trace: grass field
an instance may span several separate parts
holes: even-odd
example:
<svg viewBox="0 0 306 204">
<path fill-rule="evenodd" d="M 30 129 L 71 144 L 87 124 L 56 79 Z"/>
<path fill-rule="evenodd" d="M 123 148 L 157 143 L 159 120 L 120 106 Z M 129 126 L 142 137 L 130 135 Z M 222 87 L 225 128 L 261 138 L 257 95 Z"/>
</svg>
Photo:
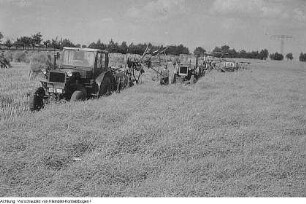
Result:
<svg viewBox="0 0 306 204">
<path fill-rule="evenodd" d="M 194 85 L 189 86 L 179 85 L 161 86 L 151 80 L 150 71 L 146 72 L 144 83 L 108 97 L 83 102 L 56 104 L 49 105 L 40 112 L 30 113 L 26 105 L 28 92 L 37 86 L 37 82 L 29 81 L 27 74 L 29 69 L 26 65 L 14 64 L 14 68 L 0 71 L 1 110 L 0 121 L 0 196 L 95 196 L 99 197 L 144 196 L 195 196 L 199 197 L 224 196 L 283 196 L 306 197 L 306 64 L 295 62 L 278 62 L 252 61 L 251 69 L 232 73 L 211 72 Z"/>
</svg>

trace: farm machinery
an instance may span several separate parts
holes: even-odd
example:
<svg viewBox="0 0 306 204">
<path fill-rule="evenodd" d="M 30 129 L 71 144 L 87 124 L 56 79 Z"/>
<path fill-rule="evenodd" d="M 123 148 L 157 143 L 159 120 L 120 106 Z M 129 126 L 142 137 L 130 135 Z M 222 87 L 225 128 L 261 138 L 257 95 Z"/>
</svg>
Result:
<svg viewBox="0 0 306 204">
<path fill-rule="evenodd" d="M 184 63 L 176 62 L 175 69 L 174 77 L 173 79 L 173 83 L 182 82 L 180 83 L 191 84 L 196 83 L 196 82 L 200 77 L 204 76 L 207 69 L 206 68 L 205 64 L 201 63 L 200 65 L 199 62 L 199 57 L 196 57 L 196 61 L 195 64 L 191 64 L 191 59 L 189 63 Z"/>
<path fill-rule="evenodd" d="M 72 100 L 70 101 L 84 100 L 93 97 L 97 97 L 110 94 L 113 91 L 120 85 L 116 81 L 116 73 L 108 67 L 109 58 L 108 57 L 108 52 L 96 49 L 82 48 L 72 48 L 64 47 L 60 62 L 57 66 L 54 59 L 54 68 L 46 71 L 44 79 L 40 81 L 41 83 L 41 87 L 37 88 L 31 96 L 30 99 L 30 110 L 32 111 L 39 110 L 45 106 L 43 105 L 51 100 Z"/>
<path fill-rule="evenodd" d="M 151 67 L 160 77 L 160 84 L 162 85 L 166 85 L 170 83 L 177 83 L 192 84 L 196 82 L 200 77 L 204 76 L 207 69 L 207 68 L 204 63 L 199 64 L 199 57 L 194 58 L 196 59 L 195 63 L 192 63 L 191 60 L 189 62 L 185 60 L 179 60 L 172 64 L 172 63 L 165 65 L 163 69 L 159 71 Z"/>
<path fill-rule="evenodd" d="M 232 72 L 242 69 L 246 69 L 247 67 L 250 63 L 251 62 L 239 62 L 223 60 L 219 62 L 218 61 L 216 68 L 218 71 L 223 72 Z"/>
</svg>

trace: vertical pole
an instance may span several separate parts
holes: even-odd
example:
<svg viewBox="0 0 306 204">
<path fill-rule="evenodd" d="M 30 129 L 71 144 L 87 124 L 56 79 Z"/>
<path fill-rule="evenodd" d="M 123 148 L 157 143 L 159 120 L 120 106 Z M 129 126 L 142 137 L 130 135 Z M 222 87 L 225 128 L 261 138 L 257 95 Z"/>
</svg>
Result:
<svg viewBox="0 0 306 204">
<path fill-rule="evenodd" d="M 54 63 L 53 61 L 54 66 L 53 69 L 55 69 L 56 65 L 56 56 L 57 58 L 55 51 L 55 46 L 54 49 Z"/>
<path fill-rule="evenodd" d="M 281 44 L 280 51 L 283 56 L 284 52 L 283 54 L 284 50 L 284 38 L 282 36 L 281 40 Z"/>
</svg>

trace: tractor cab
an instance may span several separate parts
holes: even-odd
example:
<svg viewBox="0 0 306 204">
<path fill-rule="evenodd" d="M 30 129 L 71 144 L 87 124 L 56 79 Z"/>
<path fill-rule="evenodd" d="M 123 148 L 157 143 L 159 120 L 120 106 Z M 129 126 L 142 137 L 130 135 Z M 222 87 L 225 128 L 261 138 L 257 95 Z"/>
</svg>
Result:
<svg viewBox="0 0 306 204">
<path fill-rule="evenodd" d="M 90 77 L 88 76 L 87 75 L 91 75 L 94 77 L 98 75 L 104 71 L 108 71 L 108 64 L 109 60 L 108 56 L 108 52 L 96 49 L 84 48 L 72 48 L 64 47 L 61 58 L 59 67 L 61 71 L 72 70 L 75 72 L 79 71 L 81 75 L 82 78 L 86 78 Z"/>
</svg>

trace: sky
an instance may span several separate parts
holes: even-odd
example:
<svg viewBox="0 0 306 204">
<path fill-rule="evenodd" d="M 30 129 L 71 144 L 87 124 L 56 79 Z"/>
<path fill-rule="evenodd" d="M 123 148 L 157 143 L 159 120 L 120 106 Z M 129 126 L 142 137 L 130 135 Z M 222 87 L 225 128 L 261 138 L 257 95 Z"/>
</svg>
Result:
<svg viewBox="0 0 306 204">
<path fill-rule="evenodd" d="M 58 38 L 69 38 L 73 43 L 87 44 L 100 40 L 106 43 L 112 39 L 116 42 L 140 43 L 151 42 L 158 45 L 183 44 L 192 50 L 199 45 L 210 52 L 215 46 L 227 45 L 238 50 L 260 50 L 266 48 L 271 52 L 280 51 L 280 40 L 270 36 L 277 35 L 288 35 L 293 37 L 285 40 L 284 53 L 292 52 L 295 56 L 306 51 L 306 0 L 0 0 L 0 31 L 6 38 L 15 39 L 20 36 L 31 35 L 41 31 L 44 39 Z"/>
</svg>

